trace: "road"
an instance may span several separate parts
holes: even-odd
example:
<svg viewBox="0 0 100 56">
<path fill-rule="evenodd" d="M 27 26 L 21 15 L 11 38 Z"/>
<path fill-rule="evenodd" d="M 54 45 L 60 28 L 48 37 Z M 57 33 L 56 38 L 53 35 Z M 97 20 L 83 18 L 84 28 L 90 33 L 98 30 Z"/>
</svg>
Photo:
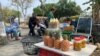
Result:
<svg viewBox="0 0 100 56">
<path fill-rule="evenodd" d="M 0 56 L 30 56 L 25 54 L 24 53 L 22 43 L 19 41 L 21 40 L 17 41 L 10 40 L 8 44 L 1 47 L 0 48 Z M 21 29 L 22 37 L 20 37 L 20 39 L 24 37 L 23 36 L 27 35 L 29 31 L 28 29 Z M 30 55 L 33 56 L 38 56 L 36 55 Z"/>
</svg>

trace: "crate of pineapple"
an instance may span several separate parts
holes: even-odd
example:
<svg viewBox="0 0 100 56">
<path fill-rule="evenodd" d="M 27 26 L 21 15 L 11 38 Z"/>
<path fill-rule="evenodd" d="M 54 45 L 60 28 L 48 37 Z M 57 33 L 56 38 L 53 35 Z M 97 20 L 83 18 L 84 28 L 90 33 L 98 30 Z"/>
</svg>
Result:
<svg viewBox="0 0 100 56">
<path fill-rule="evenodd" d="M 49 51 L 45 49 L 40 49 L 39 56 L 60 56 L 62 55 L 51 51 Z"/>
</svg>

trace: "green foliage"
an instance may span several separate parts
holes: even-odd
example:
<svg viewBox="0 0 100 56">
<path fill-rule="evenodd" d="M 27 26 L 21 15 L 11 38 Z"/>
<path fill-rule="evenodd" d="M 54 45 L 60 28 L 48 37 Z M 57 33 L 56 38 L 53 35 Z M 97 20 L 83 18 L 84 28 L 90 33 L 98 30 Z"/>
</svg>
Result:
<svg viewBox="0 0 100 56">
<path fill-rule="evenodd" d="M 56 11 L 55 16 L 60 16 L 58 17 L 66 16 L 79 15 L 81 11 L 81 10 L 80 6 L 77 6 L 75 2 L 66 0 L 62 0 L 58 2 L 58 6 L 57 7 L 59 10 Z"/>
<path fill-rule="evenodd" d="M 45 8 L 40 8 L 43 6 L 39 6 L 33 9 L 34 13 L 35 13 L 39 16 L 42 16 L 43 15 L 43 11 L 45 16 L 46 16 L 46 15 L 50 10 L 52 7 L 56 7 L 56 5 L 54 4 L 47 4 L 43 7 Z"/>
<path fill-rule="evenodd" d="M 42 16 L 42 11 L 40 7 L 38 7 L 34 9 L 34 14 L 35 12 L 38 16 Z"/>
<path fill-rule="evenodd" d="M 8 16 L 10 16 L 14 15 L 18 17 L 19 16 L 22 14 L 18 11 L 13 9 L 8 9 L 10 8 L 6 7 L 1 9 L 3 10 L 1 11 L 3 15 L 3 19 L 4 21 L 10 17 Z"/>
<path fill-rule="evenodd" d="M 14 10 L 12 10 L 12 15 L 15 15 L 16 17 L 20 17 L 21 15 L 20 11 Z"/>
<path fill-rule="evenodd" d="M 79 7 L 75 2 L 74 2 L 70 0 L 60 0 L 58 3 L 54 4 L 45 4 L 44 7 L 43 11 L 44 10 L 45 17 L 46 15 L 50 10 L 52 7 L 56 8 L 55 14 L 54 12 L 55 17 L 59 18 L 60 17 L 66 16 L 79 15 L 81 11 L 80 5 Z M 33 9 L 36 14 L 38 15 L 42 15 L 43 14 L 41 8 L 41 6 L 37 6 L 39 7 Z M 37 9 L 37 10 L 36 11 L 36 9 Z"/>
</svg>

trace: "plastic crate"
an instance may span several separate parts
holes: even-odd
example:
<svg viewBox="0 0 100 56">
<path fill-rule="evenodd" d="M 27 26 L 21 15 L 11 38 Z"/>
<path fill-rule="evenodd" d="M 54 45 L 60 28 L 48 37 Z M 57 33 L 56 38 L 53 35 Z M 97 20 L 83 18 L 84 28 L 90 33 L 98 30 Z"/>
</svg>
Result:
<svg viewBox="0 0 100 56">
<path fill-rule="evenodd" d="M 40 49 L 39 54 L 39 56 L 62 56 L 62 55 L 54 52 L 43 49 Z"/>
<path fill-rule="evenodd" d="M 43 49 L 40 49 L 39 54 L 39 56 L 48 56 L 47 50 Z"/>
</svg>

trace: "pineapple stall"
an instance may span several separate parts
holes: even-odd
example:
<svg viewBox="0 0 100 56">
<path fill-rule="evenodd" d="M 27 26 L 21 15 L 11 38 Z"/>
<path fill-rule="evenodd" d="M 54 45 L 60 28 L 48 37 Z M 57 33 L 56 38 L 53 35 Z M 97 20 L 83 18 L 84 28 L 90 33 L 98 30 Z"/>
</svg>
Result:
<svg viewBox="0 0 100 56">
<path fill-rule="evenodd" d="M 60 27 L 59 28 L 60 23 L 59 23 L 58 19 L 54 19 L 56 18 L 52 19 L 51 19 L 49 23 L 49 28 L 46 29 L 45 34 L 43 37 L 43 42 L 41 42 L 34 44 L 36 46 L 40 48 L 39 55 L 40 56 L 82 56 L 80 55 L 86 56 L 90 56 L 92 53 L 96 48 L 96 46 L 89 44 L 86 43 L 86 37 L 84 36 L 80 36 L 74 37 L 73 41 L 70 41 L 69 38 L 71 37 L 66 34 L 62 34 L 62 31 Z M 73 32 L 73 26 L 67 28 L 70 30 L 72 29 Z"/>
</svg>

